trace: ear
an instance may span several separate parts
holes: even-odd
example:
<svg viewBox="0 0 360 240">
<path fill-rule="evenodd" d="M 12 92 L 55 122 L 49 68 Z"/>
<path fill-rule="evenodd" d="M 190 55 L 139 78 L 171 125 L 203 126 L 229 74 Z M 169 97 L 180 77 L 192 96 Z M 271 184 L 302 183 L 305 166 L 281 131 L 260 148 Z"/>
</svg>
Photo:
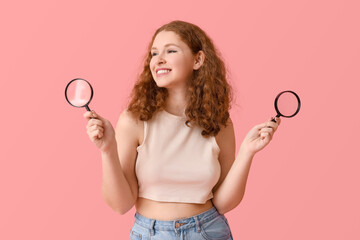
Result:
<svg viewBox="0 0 360 240">
<path fill-rule="evenodd" d="M 201 49 L 195 56 L 195 58 L 193 68 L 194 70 L 198 70 L 202 65 L 204 62 L 205 58 L 205 54 Z"/>
</svg>

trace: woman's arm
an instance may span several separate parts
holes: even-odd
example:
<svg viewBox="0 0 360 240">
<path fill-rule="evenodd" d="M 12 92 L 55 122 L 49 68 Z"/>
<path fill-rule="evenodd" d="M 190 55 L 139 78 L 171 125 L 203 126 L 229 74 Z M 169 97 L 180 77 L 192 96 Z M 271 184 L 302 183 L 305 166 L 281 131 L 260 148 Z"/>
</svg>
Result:
<svg viewBox="0 0 360 240">
<path fill-rule="evenodd" d="M 135 202 L 135 200 L 129 184 L 126 178 L 120 163 L 116 147 L 106 152 L 101 152 L 102 160 L 102 193 L 104 201 L 115 211 L 121 214 L 125 214 L 129 209 L 131 209 Z"/>
<path fill-rule="evenodd" d="M 213 203 L 221 215 L 233 209 L 240 203 L 244 196 L 246 184 L 252 161 L 254 154 L 264 148 L 271 140 L 274 133 L 280 123 L 280 119 L 278 119 L 276 123 L 269 121 L 258 125 L 251 129 L 242 143 L 236 158 L 234 152 L 235 148 L 234 144 L 235 140 L 234 132 L 232 124 L 230 124 L 220 132 L 217 138 L 218 144 L 220 148 L 220 153 L 219 160 L 222 167 L 222 175 L 217 186 L 214 189 L 214 194 Z"/>
<path fill-rule="evenodd" d="M 101 151 L 102 163 L 102 194 L 105 201 L 112 209 L 121 214 L 124 214 L 132 208 L 137 198 L 137 182 L 134 169 L 136 156 L 136 148 L 138 145 L 140 128 L 138 123 L 126 110 L 120 115 L 115 132 L 109 121 L 95 113 L 88 112 L 83 115 L 89 119 L 87 128 L 90 138 Z M 97 117 L 91 120 L 90 117 Z"/>
<path fill-rule="evenodd" d="M 126 109 L 120 116 L 116 128 L 117 151 L 113 150 L 113 156 L 109 155 L 110 159 L 106 154 L 103 154 L 103 194 L 104 198 L 108 204 L 110 206 L 117 212 L 124 214 L 130 210 L 134 205 L 138 196 L 138 184 L 135 171 L 135 165 L 137 154 L 137 148 L 143 136 L 143 122 L 138 120 L 129 112 Z"/>
</svg>

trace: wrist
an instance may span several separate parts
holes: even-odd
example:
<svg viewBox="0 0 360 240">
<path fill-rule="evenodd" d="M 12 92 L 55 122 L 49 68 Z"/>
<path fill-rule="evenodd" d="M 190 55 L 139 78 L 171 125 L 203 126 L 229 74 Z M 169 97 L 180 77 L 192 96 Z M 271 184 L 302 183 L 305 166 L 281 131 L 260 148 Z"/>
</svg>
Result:
<svg viewBox="0 0 360 240">
<path fill-rule="evenodd" d="M 101 154 L 104 155 L 111 155 L 115 153 L 117 154 L 117 144 L 115 140 L 113 143 L 109 144 L 106 148 L 102 149 L 101 150 Z"/>
<path fill-rule="evenodd" d="M 256 152 L 250 150 L 250 149 L 243 145 L 241 145 L 239 152 L 239 154 L 243 155 L 244 157 L 251 158 L 251 159 L 255 156 Z"/>
</svg>

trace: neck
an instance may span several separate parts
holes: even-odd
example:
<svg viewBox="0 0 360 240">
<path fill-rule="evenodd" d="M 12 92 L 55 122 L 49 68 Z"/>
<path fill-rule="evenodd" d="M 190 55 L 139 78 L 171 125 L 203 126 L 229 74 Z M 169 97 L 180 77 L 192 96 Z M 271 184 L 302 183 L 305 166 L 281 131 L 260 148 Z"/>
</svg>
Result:
<svg viewBox="0 0 360 240">
<path fill-rule="evenodd" d="M 178 89 L 176 90 L 168 89 L 168 92 L 169 94 L 167 99 L 166 102 L 165 110 L 170 113 L 176 115 L 180 116 L 184 115 L 185 109 L 187 105 L 188 100 L 187 96 L 186 91 L 185 89 Z"/>
</svg>

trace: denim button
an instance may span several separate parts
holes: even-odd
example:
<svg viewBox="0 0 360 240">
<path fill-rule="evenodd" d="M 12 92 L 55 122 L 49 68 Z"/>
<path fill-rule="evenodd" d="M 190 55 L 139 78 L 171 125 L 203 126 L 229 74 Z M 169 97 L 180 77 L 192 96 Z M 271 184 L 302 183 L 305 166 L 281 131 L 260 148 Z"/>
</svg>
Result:
<svg viewBox="0 0 360 240">
<path fill-rule="evenodd" d="M 177 228 L 181 226 L 187 224 L 185 223 L 180 223 L 176 222 L 175 225 L 176 229 Z"/>
</svg>

